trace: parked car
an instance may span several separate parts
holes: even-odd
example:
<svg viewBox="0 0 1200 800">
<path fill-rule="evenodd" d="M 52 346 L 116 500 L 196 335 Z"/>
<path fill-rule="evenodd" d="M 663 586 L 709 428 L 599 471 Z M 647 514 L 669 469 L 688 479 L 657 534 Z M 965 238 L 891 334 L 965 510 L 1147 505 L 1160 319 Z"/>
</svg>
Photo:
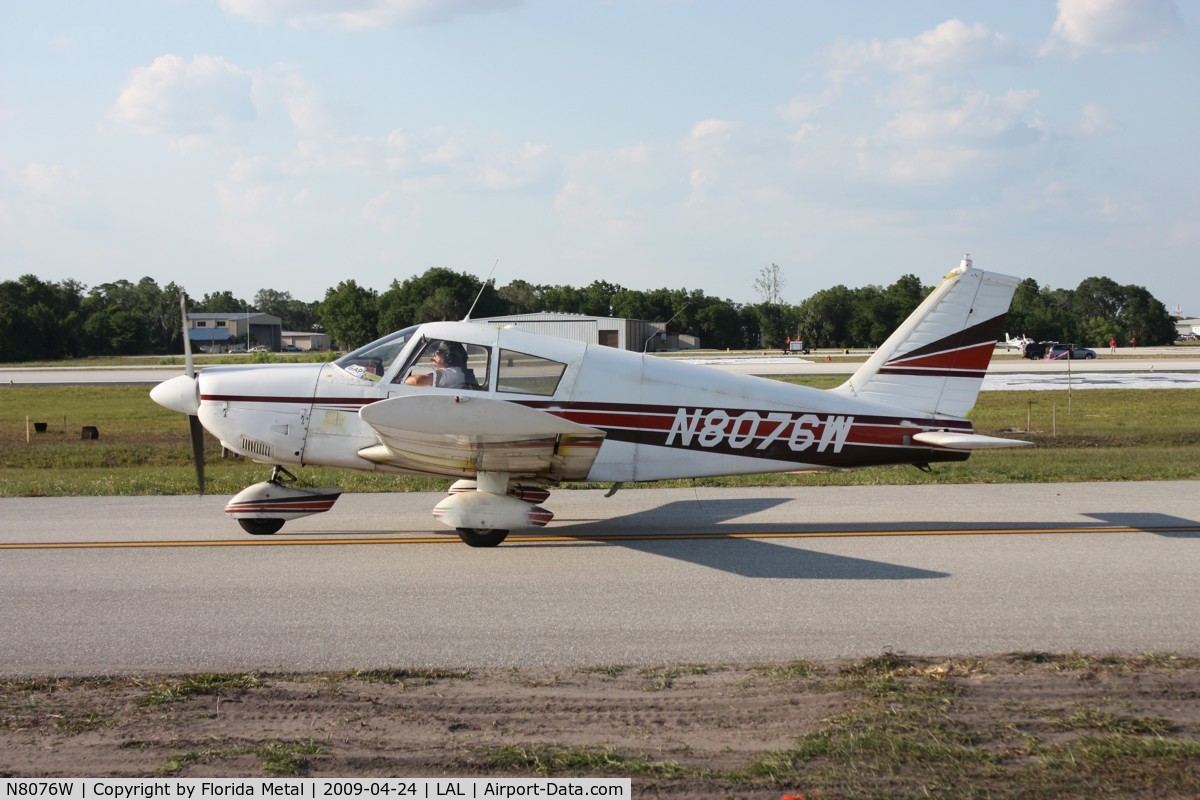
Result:
<svg viewBox="0 0 1200 800">
<path fill-rule="evenodd" d="M 270 352 L 269 348 L 263 345 L 257 345 L 250 348 L 248 352 Z"/>
<path fill-rule="evenodd" d="M 283 344 L 281 347 L 281 352 L 302 352 L 300 348 L 293 344 Z"/>
<path fill-rule="evenodd" d="M 1023 351 L 1023 357 L 1034 360 L 1044 358 L 1049 348 L 1058 343 L 1052 342 L 1044 342 L 1031 342 L 1026 344 Z"/>
<path fill-rule="evenodd" d="M 1048 357 L 1052 359 L 1059 359 L 1063 358 L 1072 359 L 1096 359 L 1096 351 L 1073 344 L 1051 344 L 1048 354 Z"/>
</svg>

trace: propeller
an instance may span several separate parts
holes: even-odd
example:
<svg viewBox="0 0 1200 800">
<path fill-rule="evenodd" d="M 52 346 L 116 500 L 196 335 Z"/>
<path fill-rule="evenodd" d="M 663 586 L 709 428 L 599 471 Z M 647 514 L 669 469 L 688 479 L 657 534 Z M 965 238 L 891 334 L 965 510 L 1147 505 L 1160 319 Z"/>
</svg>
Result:
<svg viewBox="0 0 1200 800">
<path fill-rule="evenodd" d="M 188 415 L 194 465 L 196 470 L 198 494 L 204 496 L 205 482 L 205 466 L 203 434 L 204 430 L 196 413 L 193 411 Z M 185 294 L 181 291 L 180 296 L 181 319 L 185 361 L 185 374 L 193 386 L 196 410 L 199 404 L 199 390 L 187 322 L 185 298 Z"/>
<path fill-rule="evenodd" d="M 151 390 L 150 395 L 154 401 L 168 409 L 186 414 L 189 419 L 190 435 L 197 478 L 198 493 L 203 496 L 205 486 L 203 428 L 198 417 L 200 401 L 199 388 L 188 331 L 186 309 L 186 296 L 180 291 L 180 302 L 186 374 L 169 379 L 157 385 Z"/>
</svg>

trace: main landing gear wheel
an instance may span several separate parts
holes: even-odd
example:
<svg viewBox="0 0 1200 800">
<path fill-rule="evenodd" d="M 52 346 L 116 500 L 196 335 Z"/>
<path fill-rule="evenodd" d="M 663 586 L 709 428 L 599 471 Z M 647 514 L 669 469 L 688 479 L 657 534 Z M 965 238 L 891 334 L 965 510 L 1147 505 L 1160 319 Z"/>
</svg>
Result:
<svg viewBox="0 0 1200 800">
<path fill-rule="evenodd" d="M 252 535 L 271 535 L 277 533 L 282 527 L 286 520 L 275 518 L 243 518 L 236 520 L 244 531 Z"/>
<path fill-rule="evenodd" d="M 457 532 L 462 542 L 471 547 L 495 547 L 502 543 L 510 531 L 499 529 L 486 529 L 456 528 Z"/>
</svg>

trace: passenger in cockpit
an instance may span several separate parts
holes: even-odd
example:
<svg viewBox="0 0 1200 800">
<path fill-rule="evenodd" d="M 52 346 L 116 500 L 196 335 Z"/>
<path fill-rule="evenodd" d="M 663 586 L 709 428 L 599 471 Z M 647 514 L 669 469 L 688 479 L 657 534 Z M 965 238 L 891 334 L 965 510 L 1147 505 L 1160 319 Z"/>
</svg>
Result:
<svg viewBox="0 0 1200 800">
<path fill-rule="evenodd" d="M 442 388 L 463 388 L 467 382 L 466 370 L 467 358 L 466 350 L 460 342 L 438 342 L 433 354 L 433 371 L 409 375 L 405 381 L 408 385 L 431 386 Z"/>
</svg>

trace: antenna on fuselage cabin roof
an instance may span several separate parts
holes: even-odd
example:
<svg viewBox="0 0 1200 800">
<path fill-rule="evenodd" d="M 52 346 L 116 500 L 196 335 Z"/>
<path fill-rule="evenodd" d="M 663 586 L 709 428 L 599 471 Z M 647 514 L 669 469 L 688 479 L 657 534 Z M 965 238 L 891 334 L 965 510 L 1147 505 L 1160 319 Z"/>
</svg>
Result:
<svg viewBox="0 0 1200 800">
<path fill-rule="evenodd" d="M 481 297 L 484 290 L 491 280 L 498 263 L 498 259 L 496 259 L 490 272 L 482 284 L 480 289 L 476 297 L 468 311 L 463 321 L 468 321 L 471 319 L 471 315 L 476 305 Z"/>
<path fill-rule="evenodd" d="M 665 335 L 667 332 L 667 328 L 673 320 L 686 310 L 690 301 L 685 301 L 682 307 L 677 311 L 672 316 L 667 322 L 663 324 L 663 328 L 661 332 L 657 331 L 647 338 L 644 344 L 642 354 L 645 355 L 648 351 L 648 346 L 651 340 L 652 340 L 661 333 Z"/>
</svg>

